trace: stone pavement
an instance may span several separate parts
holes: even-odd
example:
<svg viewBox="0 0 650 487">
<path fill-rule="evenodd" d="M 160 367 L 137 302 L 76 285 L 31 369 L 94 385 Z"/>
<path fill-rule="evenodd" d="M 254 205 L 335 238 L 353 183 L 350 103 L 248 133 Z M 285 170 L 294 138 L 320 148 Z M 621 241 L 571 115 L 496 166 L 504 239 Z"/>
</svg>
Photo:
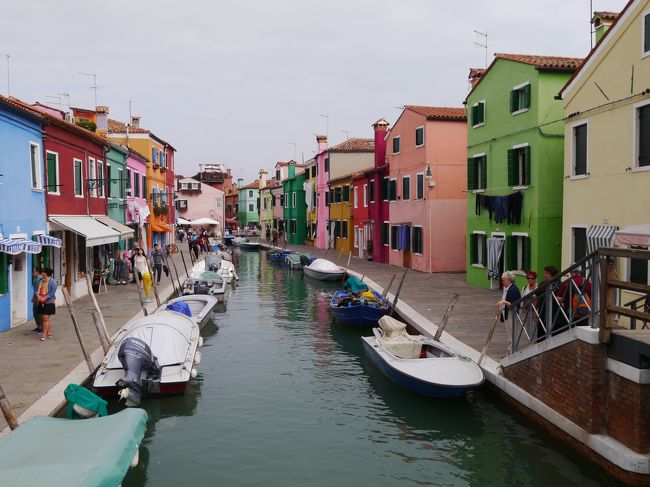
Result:
<svg viewBox="0 0 650 487">
<path fill-rule="evenodd" d="M 0 335 L 0 383 L 17 417 L 44 395 L 82 362 L 87 377 L 88 371 L 66 304 L 58 303 L 56 313 L 52 318 L 52 329 L 53 337 L 45 341 L 40 341 L 40 334 L 32 332 L 35 326 L 33 321 L 26 322 Z M 141 308 L 135 284 L 108 285 L 108 292 L 95 295 L 105 320 L 109 335 L 112 335 L 129 320 L 140 312 Z M 81 329 L 82 337 L 89 354 L 101 346 L 91 313 L 94 309 L 89 295 L 73 301 L 76 317 Z M 168 278 L 163 274 L 158 288 L 160 299 L 164 302 L 173 292 L 171 276 L 175 277 L 173 269 Z M 180 255 L 178 252 L 173 257 L 182 283 L 185 273 Z M 185 244 L 181 247 L 189 269 L 191 265 Z M 0 413 L 0 432 L 7 426 L 4 416 Z M 146 307 L 152 312 L 155 308 L 155 301 Z"/>
</svg>

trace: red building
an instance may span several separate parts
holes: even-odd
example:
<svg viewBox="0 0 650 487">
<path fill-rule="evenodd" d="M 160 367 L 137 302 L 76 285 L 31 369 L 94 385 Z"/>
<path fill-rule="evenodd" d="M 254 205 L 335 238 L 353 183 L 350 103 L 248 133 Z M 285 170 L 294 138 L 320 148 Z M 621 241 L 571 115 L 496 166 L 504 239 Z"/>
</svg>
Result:
<svg viewBox="0 0 650 487">
<path fill-rule="evenodd" d="M 175 180 L 174 158 L 175 150 L 170 144 L 166 143 L 164 145 L 164 151 L 166 155 L 166 168 L 165 175 L 166 195 L 167 193 L 166 202 L 174 202 Z M 168 207 L 167 222 L 169 228 L 175 229 L 176 216 L 175 213 L 175 205 L 169 203 Z M 170 240 L 165 243 L 173 243 L 175 239 L 175 231 L 172 231 L 170 235 Z"/>
<path fill-rule="evenodd" d="M 363 229 L 363 234 L 367 239 L 365 251 L 365 257 L 377 262 L 388 263 L 389 257 L 389 222 L 389 202 L 382 199 L 380 190 L 382 182 L 389 175 L 389 167 L 386 161 L 386 137 L 389 123 L 385 120 L 381 119 L 373 124 L 374 132 L 374 168 L 366 171 L 358 178 L 358 184 L 366 189 L 363 198 L 367 198 L 367 216 L 362 220 L 357 220 L 355 215 L 355 222 L 359 221 Z"/>
<path fill-rule="evenodd" d="M 232 183 L 229 188 L 225 189 L 225 210 L 226 226 L 230 228 L 237 227 L 238 223 L 238 197 L 239 191 L 236 183 Z"/>
</svg>

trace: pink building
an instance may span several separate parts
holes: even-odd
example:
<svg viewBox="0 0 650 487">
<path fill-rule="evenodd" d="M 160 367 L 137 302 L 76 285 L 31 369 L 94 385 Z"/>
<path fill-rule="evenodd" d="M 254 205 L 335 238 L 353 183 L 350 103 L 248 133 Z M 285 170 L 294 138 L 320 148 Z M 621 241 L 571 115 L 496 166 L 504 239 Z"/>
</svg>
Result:
<svg viewBox="0 0 650 487">
<path fill-rule="evenodd" d="M 215 220 L 220 223 L 214 229 L 215 233 L 219 232 L 223 232 L 225 221 L 225 200 L 224 191 L 202 183 L 195 179 L 178 177 L 176 180 L 176 193 L 175 206 L 177 217 L 190 221 L 205 217 Z"/>
<path fill-rule="evenodd" d="M 327 151 L 327 136 L 317 135 L 316 138 L 318 145 L 318 151 L 316 155 L 317 173 L 317 190 L 316 207 L 317 223 L 316 246 L 322 249 L 327 249 L 328 245 L 328 232 L 329 208 L 327 205 L 327 199 L 329 176 L 329 155 Z"/>
<path fill-rule="evenodd" d="M 127 192 L 126 225 L 135 230 L 135 242 L 141 243 L 141 234 L 142 226 L 146 221 L 147 216 L 149 213 L 149 209 L 146 197 L 146 166 L 148 159 L 143 155 L 129 148 L 128 156 L 126 160 L 128 185 L 129 184 Z"/>
<path fill-rule="evenodd" d="M 464 108 L 428 107 L 407 105 L 389 133 L 387 139 L 387 161 L 389 165 L 389 175 L 382 180 L 380 199 L 389 202 L 390 228 L 387 243 L 389 247 L 389 263 L 425 272 L 449 272 L 465 270 L 466 188 L 466 152 L 467 136 Z"/>
</svg>

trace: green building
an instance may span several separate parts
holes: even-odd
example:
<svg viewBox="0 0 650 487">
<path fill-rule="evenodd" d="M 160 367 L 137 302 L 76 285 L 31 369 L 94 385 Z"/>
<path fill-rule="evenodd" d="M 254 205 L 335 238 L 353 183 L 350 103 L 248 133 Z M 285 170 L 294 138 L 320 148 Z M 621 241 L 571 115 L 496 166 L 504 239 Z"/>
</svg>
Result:
<svg viewBox="0 0 650 487">
<path fill-rule="evenodd" d="M 304 187 L 305 179 L 304 167 L 298 168 L 293 164 L 288 165 L 288 176 L 283 182 L 284 205 L 283 212 L 283 217 L 285 224 L 285 233 L 287 243 L 294 244 L 305 244 L 307 235 L 306 224 L 307 226 L 307 210 Z"/>
<path fill-rule="evenodd" d="M 239 225 L 243 227 L 250 226 L 259 226 L 260 222 L 259 208 L 260 204 L 260 188 L 266 185 L 265 175 L 266 171 L 260 173 L 260 178 L 247 185 L 243 186 L 243 179 L 238 179 L 238 217 Z"/>
<path fill-rule="evenodd" d="M 114 229 L 118 231 L 123 235 L 119 241 L 118 248 L 123 251 L 126 247 L 126 241 L 133 237 L 133 231 L 126 226 L 127 188 L 128 170 L 127 172 L 126 162 L 129 152 L 127 147 L 114 143 L 109 143 L 110 150 L 106 155 L 107 168 L 106 172 L 108 183 L 106 186 L 107 196 L 107 216 L 112 220 L 122 225 Z"/>
<path fill-rule="evenodd" d="M 521 289 L 525 284 L 525 272 L 535 270 L 541 282 L 544 267 L 550 265 L 559 267 L 561 260 L 561 236 L 563 169 L 563 138 L 564 128 L 562 102 L 554 98 L 581 63 L 582 59 L 524 55 L 497 54 L 488 69 L 472 69 L 469 76 L 473 86 L 465 101 L 468 115 L 468 148 L 467 283 L 478 286 L 497 289 L 500 285 L 500 275 L 505 269 L 518 273 L 517 284 Z"/>
</svg>

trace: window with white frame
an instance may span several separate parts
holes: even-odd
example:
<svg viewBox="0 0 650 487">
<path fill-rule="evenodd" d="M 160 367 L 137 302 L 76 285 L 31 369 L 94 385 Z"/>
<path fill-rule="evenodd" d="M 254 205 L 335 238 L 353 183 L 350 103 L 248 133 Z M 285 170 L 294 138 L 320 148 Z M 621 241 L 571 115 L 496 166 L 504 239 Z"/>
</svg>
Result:
<svg viewBox="0 0 650 487">
<path fill-rule="evenodd" d="M 89 175 L 87 179 L 92 180 L 91 185 L 90 196 L 95 197 L 97 196 L 96 179 L 97 179 L 96 172 L 96 162 L 94 158 L 88 158 Z"/>
<path fill-rule="evenodd" d="M 396 201 L 397 197 L 397 180 L 392 178 L 389 182 L 389 200 L 392 201 Z"/>
<path fill-rule="evenodd" d="M 197 183 L 193 182 L 191 184 L 191 189 L 194 190 L 198 190 L 199 188 L 199 184 L 201 183 Z"/>
<path fill-rule="evenodd" d="M 572 127 L 572 176 L 579 176 L 588 175 L 587 169 L 588 153 L 588 123 L 583 123 Z"/>
<path fill-rule="evenodd" d="M 513 87 L 512 91 L 510 93 L 510 112 L 513 114 L 521 113 L 529 109 L 531 101 L 531 87 L 530 82 L 526 82 Z"/>
<path fill-rule="evenodd" d="M 644 14 L 643 19 L 643 54 L 645 55 L 650 54 L 650 12 Z"/>
<path fill-rule="evenodd" d="M 290 194 L 286 193 L 284 195 L 284 208 L 288 208 L 289 206 L 289 195 Z"/>
<path fill-rule="evenodd" d="M 416 199 L 420 200 L 425 198 L 424 197 L 424 180 L 425 178 L 424 173 L 418 173 L 416 176 Z"/>
<path fill-rule="evenodd" d="M 40 148 L 39 144 L 34 143 L 30 141 L 29 147 L 30 153 L 31 181 L 32 189 L 39 190 L 43 190 L 43 183 L 41 167 L 41 161 Z"/>
<path fill-rule="evenodd" d="M 399 154 L 400 150 L 400 136 L 397 136 L 393 137 L 393 154 Z"/>
<path fill-rule="evenodd" d="M 297 203 L 296 192 L 292 192 L 292 207 L 295 208 L 297 207 Z"/>
<path fill-rule="evenodd" d="M 118 184 L 119 192 L 118 190 L 119 195 L 119 199 L 122 200 L 125 198 L 125 186 L 123 183 L 122 178 L 123 170 L 119 167 L 117 173 L 118 180 Z"/>
<path fill-rule="evenodd" d="M 405 200 L 410 200 L 411 191 L 410 186 L 410 176 L 404 176 L 402 179 L 402 199 Z"/>
<path fill-rule="evenodd" d="M 47 151 L 46 154 L 46 164 L 47 186 L 47 192 L 50 194 L 60 194 L 59 187 L 59 157 L 58 153 Z"/>
<path fill-rule="evenodd" d="M 375 202 L 375 179 L 371 178 L 368 183 L 368 198 L 369 202 Z"/>
<path fill-rule="evenodd" d="M 636 157 L 635 156 L 636 167 L 640 168 L 645 167 L 650 167 L 650 103 L 647 103 L 636 107 L 635 116 L 636 127 L 635 134 L 637 141 L 635 145 Z"/>
<path fill-rule="evenodd" d="M 415 137 L 415 143 L 416 147 L 420 147 L 424 145 L 424 126 L 421 126 L 416 128 Z"/>
<path fill-rule="evenodd" d="M 102 161 L 98 160 L 97 161 L 97 167 L 98 183 L 97 181 L 98 195 L 100 197 L 104 197 L 104 183 L 105 185 L 104 165 Z"/>
<path fill-rule="evenodd" d="M 469 243 L 470 241 L 470 264 L 480 266 L 485 266 L 487 262 L 487 240 L 485 234 L 481 232 L 473 232 L 470 235 Z"/>
<path fill-rule="evenodd" d="M 254 203 L 249 203 L 248 206 L 248 210 L 249 212 L 253 212 L 255 211 L 255 207 Z"/>
<path fill-rule="evenodd" d="M 520 144 L 507 151 L 508 169 L 508 186 L 526 186 L 530 185 L 530 146 L 527 144 Z"/>
<path fill-rule="evenodd" d="M 487 159 L 485 154 L 477 154 L 468 159 L 468 190 L 485 190 L 487 186 Z"/>
<path fill-rule="evenodd" d="M 472 127 L 476 128 L 485 124 L 485 100 L 481 100 L 474 104 L 471 109 L 471 119 Z"/>
<path fill-rule="evenodd" d="M 382 223 L 381 232 L 381 241 L 382 245 L 387 246 L 389 245 L 389 222 L 384 222 Z"/>
<path fill-rule="evenodd" d="M 353 231 L 353 246 L 354 248 L 358 248 L 359 246 L 359 231 L 358 226 L 355 225 Z"/>
<path fill-rule="evenodd" d="M 366 183 L 363 187 L 363 206 L 366 207 L 368 206 L 368 186 Z"/>
<path fill-rule="evenodd" d="M 398 248 L 398 233 L 399 225 L 391 225 L 390 228 L 390 246 L 391 250 L 397 250 Z"/>
<path fill-rule="evenodd" d="M 531 255 L 531 248 L 530 239 L 527 234 L 523 234 L 513 233 L 512 236 L 506 237 L 506 254 L 508 266 L 508 270 L 525 272 L 530 269 Z"/>
<path fill-rule="evenodd" d="M 358 208 L 358 186 L 354 186 L 353 191 L 353 206 L 354 208 Z"/>
<path fill-rule="evenodd" d="M 78 159 L 73 159 L 74 171 L 74 188 L 75 196 L 83 196 L 83 169 L 82 160 Z"/>
<path fill-rule="evenodd" d="M 134 186 L 133 197 L 135 197 L 139 198 L 141 196 L 140 191 L 140 175 L 138 172 L 134 172 L 133 175 L 133 180 Z"/>
<path fill-rule="evenodd" d="M 411 249 L 413 253 L 419 254 L 423 253 L 423 226 L 413 226 L 412 231 L 412 247 Z"/>
<path fill-rule="evenodd" d="M 253 190 L 249 190 L 248 193 L 248 197 L 251 198 L 254 196 L 254 192 Z"/>
</svg>

